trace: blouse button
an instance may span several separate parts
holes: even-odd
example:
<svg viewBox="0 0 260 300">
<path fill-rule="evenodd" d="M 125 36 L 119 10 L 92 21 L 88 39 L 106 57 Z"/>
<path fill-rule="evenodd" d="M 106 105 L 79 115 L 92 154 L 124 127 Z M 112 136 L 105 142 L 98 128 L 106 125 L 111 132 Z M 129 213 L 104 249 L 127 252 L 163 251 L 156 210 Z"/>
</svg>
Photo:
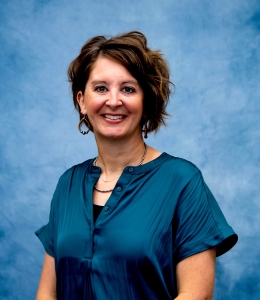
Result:
<svg viewBox="0 0 260 300">
<path fill-rule="evenodd" d="M 131 167 L 127 170 L 129 170 L 129 172 L 133 172 L 134 168 L 133 170 L 133 167 Z"/>
<path fill-rule="evenodd" d="M 118 193 L 119 191 L 120 193 L 122 189 L 119 185 L 117 188 Z"/>
<path fill-rule="evenodd" d="M 110 208 L 106 206 L 104 209 L 106 211 L 110 210 L 108 209 Z"/>
</svg>

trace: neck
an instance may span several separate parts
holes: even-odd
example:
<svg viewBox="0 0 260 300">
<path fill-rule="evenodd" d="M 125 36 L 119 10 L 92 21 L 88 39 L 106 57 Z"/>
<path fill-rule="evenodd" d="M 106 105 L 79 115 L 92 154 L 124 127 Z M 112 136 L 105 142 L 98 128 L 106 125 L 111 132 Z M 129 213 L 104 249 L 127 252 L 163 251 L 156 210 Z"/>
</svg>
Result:
<svg viewBox="0 0 260 300">
<path fill-rule="evenodd" d="M 137 166 L 141 161 L 144 154 L 144 142 L 141 135 L 139 138 L 132 139 L 128 140 L 106 140 L 98 141 L 96 138 L 98 149 L 98 158 L 96 162 L 96 165 L 101 167 L 103 173 L 105 173 L 108 178 L 112 176 L 116 175 L 122 172 L 124 168 L 128 165 Z"/>
</svg>

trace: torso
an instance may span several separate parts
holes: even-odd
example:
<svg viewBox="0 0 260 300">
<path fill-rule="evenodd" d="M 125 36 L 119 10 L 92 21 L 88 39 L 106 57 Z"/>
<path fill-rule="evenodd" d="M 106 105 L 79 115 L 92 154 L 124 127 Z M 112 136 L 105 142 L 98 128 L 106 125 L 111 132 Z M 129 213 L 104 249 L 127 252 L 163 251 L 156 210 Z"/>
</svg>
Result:
<svg viewBox="0 0 260 300">
<path fill-rule="evenodd" d="M 110 197 L 94 224 L 92 197 L 93 185 L 99 181 L 100 169 L 93 166 L 93 159 L 89 160 L 66 171 L 59 181 L 52 201 L 49 225 L 41 228 L 38 232 L 47 249 L 55 258 L 55 264 L 57 280 L 57 291 L 58 299 L 86 299 L 131 300 L 172 299 L 176 297 L 176 264 L 187 257 L 204 251 L 213 246 L 219 244 L 223 245 L 224 240 L 228 241 L 233 232 L 223 216 L 214 198 L 208 189 L 199 170 L 192 164 L 182 159 L 175 158 L 165 153 L 155 160 L 138 167 L 126 168 L 117 183 L 116 187 L 111 195 L 105 194 L 105 201 Z"/>
</svg>

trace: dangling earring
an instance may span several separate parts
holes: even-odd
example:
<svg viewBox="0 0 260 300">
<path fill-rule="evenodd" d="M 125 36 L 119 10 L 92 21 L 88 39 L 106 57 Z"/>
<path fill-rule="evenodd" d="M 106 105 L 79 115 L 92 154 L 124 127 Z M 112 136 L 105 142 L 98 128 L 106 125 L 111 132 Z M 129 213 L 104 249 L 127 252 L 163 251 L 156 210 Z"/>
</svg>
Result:
<svg viewBox="0 0 260 300">
<path fill-rule="evenodd" d="M 148 136 L 147 133 L 147 122 L 145 121 L 144 125 L 144 129 L 141 131 L 144 132 L 144 137 L 146 140 Z"/>
<path fill-rule="evenodd" d="M 79 121 L 78 127 L 78 131 L 79 130 L 81 134 L 86 135 L 84 134 L 88 134 L 91 129 L 91 126 L 89 121 L 86 114 L 85 116 L 84 114 L 83 118 Z M 82 123 L 85 123 L 83 124 L 87 125 L 88 131 L 82 131 L 81 128 Z"/>
</svg>

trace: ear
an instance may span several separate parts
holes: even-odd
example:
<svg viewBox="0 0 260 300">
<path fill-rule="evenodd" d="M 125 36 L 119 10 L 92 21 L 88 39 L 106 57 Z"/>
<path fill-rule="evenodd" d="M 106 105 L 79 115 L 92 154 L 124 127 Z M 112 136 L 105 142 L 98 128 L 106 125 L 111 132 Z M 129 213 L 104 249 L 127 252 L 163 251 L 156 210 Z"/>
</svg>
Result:
<svg viewBox="0 0 260 300">
<path fill-rule="evenodd" d="M 79 91 L 77 94 L 76 98 L 78 103 L 80 107 L 80 110 L 83 115 L 86 115 L 87 113 L 84 96 L 82 92 L 83 91 Z"/>
</svg>

